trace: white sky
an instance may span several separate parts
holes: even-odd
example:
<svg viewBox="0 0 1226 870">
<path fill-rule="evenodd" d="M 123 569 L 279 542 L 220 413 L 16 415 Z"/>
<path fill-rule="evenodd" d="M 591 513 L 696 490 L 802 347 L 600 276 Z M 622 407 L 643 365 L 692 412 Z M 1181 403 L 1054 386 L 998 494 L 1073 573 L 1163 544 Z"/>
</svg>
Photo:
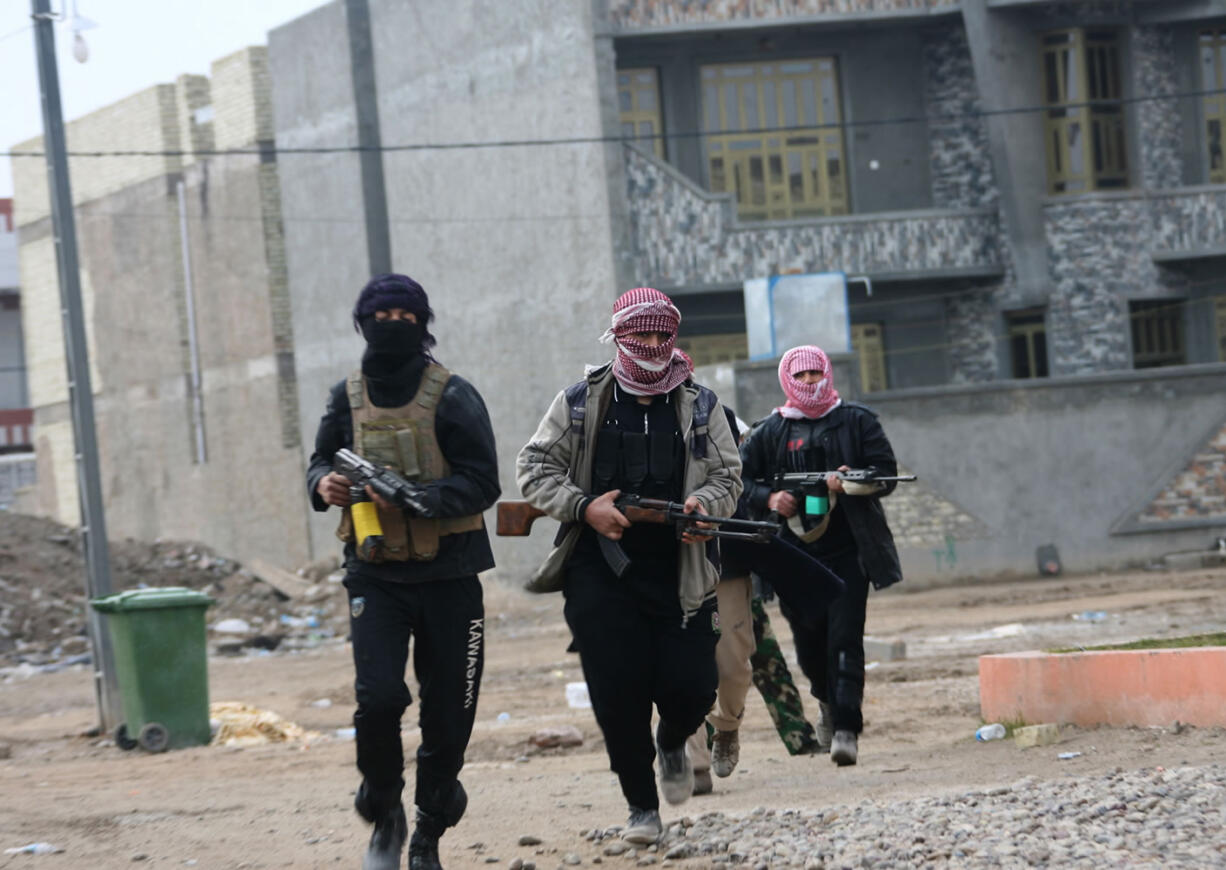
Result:
<svg viewBox="0 0 1226 870">
<path fill-rule="evenodd" d="M 324 4 L 327 0 L 75 0 L 79 14 L 99 25 L 83 33 L 91 49 L 87 64 L 80 64 L 71 56 L 72 35 L 62 24 L 55 27 L 64 118 L 66 122 L 158 83 L 170 83 L 183 73 L 208 74 L 211 62 L 248 45 L 267 44 L 267 31 Z M 8 151 L 12 145 L 42 134 L 40 95 L 34 47 L 30 0 L 0 0 L 0 151 Z M 13 195 L 10 159 L 0 156 L 0 198 Z M 52 10 L 72 9 L 73 0 L 51 0 Z"/>
</svg>

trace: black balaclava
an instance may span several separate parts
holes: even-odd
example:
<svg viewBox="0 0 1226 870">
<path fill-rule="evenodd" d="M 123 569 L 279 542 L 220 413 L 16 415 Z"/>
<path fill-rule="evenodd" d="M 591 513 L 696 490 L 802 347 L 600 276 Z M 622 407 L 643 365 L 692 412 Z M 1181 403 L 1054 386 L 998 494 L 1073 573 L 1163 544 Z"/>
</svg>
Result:
<svg viewBox="0 0 1226 870">
<path fill-rule="evenodd" d="M 404 275 L 386 274 L 374 277 L 362 290 L 353 309 L 354 326 L 366 339 L 367 347 L 362 360 L 362 369 L 372 401 L 378 406 L 391 407 L 406 404 L 416 392 L 422 372 L 428 362 L 434 360 L 429 350 L 437 342 L 427 329 L 433 317 L 425 291 L 416 281 Z M 417 318 L 416 324 L 405 320 L 377 321 L 374 312 L 398 308 L 412 312 Z"/>
</svg>

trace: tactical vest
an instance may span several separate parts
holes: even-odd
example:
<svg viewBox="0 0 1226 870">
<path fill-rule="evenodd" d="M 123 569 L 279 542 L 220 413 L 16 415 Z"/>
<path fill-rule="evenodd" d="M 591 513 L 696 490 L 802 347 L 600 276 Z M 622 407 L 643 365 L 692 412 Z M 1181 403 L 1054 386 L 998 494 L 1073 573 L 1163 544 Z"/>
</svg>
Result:
<svg viewBox="0 0 1226 870">
<path fill-rule="evenodd" d="M 440 479 L 450 475 L 450 468 L 440 449 L 435 432 L 436 407 L 451 373 L 440 365 L 432 363 L 424 370 L 418 390 L 408 404 L 395 408 L 378 408 L 371 402 L 361 370 L 350 375 L 347 381 L 347 391 L 351 410 L 354 452 L 378 466 L 391 468 L 407 480 L 422 483 Z M 440 536 L 483 529 L 483 515 L 431 519 L 410 517 L 400 509 L 385 510 L 379 507 L 378 514 L 383 530 L 383 544 L 368 557 L 370 562 L 429 561 L 437 556 Z M 346 543 L 355 543 L 351 510 L 345 507 L 336 535 Z"/>
</svg>

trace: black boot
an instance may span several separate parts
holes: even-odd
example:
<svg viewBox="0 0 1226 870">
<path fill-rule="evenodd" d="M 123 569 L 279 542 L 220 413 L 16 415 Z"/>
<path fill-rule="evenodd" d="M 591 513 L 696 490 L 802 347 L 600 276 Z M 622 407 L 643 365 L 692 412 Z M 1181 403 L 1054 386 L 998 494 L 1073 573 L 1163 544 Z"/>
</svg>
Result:
<svg viewBox="0 0 1226 870">
<path fill-rule="evenodd" d="M 409 846 L 409 870 L 442 870 L 438 853 L 438 841 L 447 826 L 442 819 L 418 809 L 416 815 L 416 824 Z"/>
<path fill-rule="evenodd" d="M 407 820 L 403 806 L 399 806 L 394 810 L 376 819 L 374 830 L 366 853 L 363 860 L 362 870 L 401 870 L 401 856 L 407 836 Z"/>
</svg>

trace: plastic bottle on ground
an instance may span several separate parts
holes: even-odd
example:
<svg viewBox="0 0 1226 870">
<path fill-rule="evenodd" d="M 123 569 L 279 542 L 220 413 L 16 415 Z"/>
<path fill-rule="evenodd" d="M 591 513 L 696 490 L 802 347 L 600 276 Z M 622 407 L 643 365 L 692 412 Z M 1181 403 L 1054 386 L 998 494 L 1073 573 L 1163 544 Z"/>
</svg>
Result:
<svg viewBox="0 0 1226 870">
<path fill-rule="evenodd" d="M 977 741 L 984 742 L 1005 738 L 1006 734 L 1006 729 L 1001 723 L 992 723 L 981 726 L 975 733 Z"/>
</svg>

